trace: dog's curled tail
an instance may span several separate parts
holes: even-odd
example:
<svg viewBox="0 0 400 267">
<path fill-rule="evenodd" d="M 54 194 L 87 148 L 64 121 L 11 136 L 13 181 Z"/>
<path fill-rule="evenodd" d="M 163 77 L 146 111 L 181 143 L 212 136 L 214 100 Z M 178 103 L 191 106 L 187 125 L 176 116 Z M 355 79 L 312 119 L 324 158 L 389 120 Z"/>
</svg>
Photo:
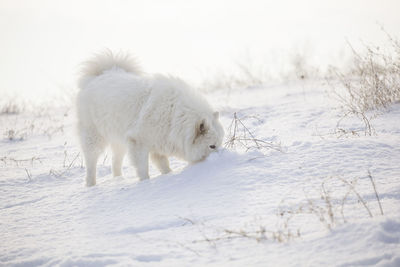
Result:
<svg viewBox="0 0 400 267">
<path fill-rule="evenodd" d="M 82 63 L 82 68 L 80 73 L 80 77 L 78 81 L 78 85 L 81 89 L 85 87 L 94 77 L 101 75 L 105 71 L 113 69 L 121 69 L 127 72 L 137 75 L 141 75 L 142 72 L 136 60 L 127 53 L 114 53 L 108 49 L 100 53 L 94 55 L 94 57 Z"/>
</svg>

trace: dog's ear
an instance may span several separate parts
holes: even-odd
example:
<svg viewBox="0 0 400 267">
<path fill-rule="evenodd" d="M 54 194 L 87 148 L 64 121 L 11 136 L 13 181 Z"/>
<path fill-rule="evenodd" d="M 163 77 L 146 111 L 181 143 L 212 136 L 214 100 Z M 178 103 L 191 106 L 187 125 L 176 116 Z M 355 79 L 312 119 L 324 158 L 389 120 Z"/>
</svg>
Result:
<svg viewBox="0 0 400 267">
<path fill-rule="evenodd" d="M 196 124 L 195 133 L 195 137 L 193 143 L 195 143 L 195 140 L 199 137 L 206 134 L 207 130 L 206 125 L 204 120 L 200 121 L 200 123 Z"/>
<path fill-rule="evenodd" d="M 199 126 L 199 135 L 204 135 L 206 133 L 206 129 L 205 126 L 204 121 L 202 121 Z"/>
<path fill-rule="evenodd" d="M 219 119 L 219 112 L 217 111 L 213 113 L 214 119 Z"/>
</svg>

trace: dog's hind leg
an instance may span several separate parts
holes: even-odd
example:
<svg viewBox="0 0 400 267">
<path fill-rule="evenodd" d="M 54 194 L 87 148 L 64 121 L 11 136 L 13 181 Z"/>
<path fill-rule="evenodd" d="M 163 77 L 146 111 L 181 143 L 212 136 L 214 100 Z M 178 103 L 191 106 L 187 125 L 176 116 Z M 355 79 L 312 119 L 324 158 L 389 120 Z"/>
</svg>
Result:
<svg viewBox="0 0 400 267">
<path fill-rule="evenodd" d="M 170 172 L 171 172 L 171 170 L 169 166 L 169 162 L 167 157 L 163 155 L 161 155 L 157 153 L 150 153 L 152 161 L 160 171 L 162 174 L 166 174 Z"/>
<path fill-rule="evenodd" d="M 98 159 L 104 149 L 106 144 L 104 138 L 98 134 L 96 130 L 90 129 L 81 130 L 80 136 L 81 140 L 81 144 L 84 156 L 86 169 L 86 186 L 92 186 L 96 184 L 96 168 Z"/>
<path fill-rule="evenodd" d="M 112 168 L 113 176 L 115 177 L 119 176 L 122 176 L 122 166 L 124 155 L 125 157 L 126 150 L 124 146 L 119 144 L 112 144 L 111 147 L 113 155 L 112 160 Z"/>
<path fill-rule="evenodd" d="M 132 163 L 136 169 L 137 175 L 141 181 L 149 178 L 148 169 L 149 154 L 149 150 L 143 145 L 137 142 L 133 139 L 129 137 L 128 144 L 128 150 L 130 158 L 130 159 Z"/>
</svg>

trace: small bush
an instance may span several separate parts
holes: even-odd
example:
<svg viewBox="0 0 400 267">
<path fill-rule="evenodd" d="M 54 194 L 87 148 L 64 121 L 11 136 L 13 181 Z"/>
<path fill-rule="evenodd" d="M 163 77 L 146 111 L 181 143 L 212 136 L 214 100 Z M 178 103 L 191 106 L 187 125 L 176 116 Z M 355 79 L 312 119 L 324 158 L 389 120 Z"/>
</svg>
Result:
<svg viewBox="0 0 400 267">
<path fill-rule="evenodd" d="M 4 103 L 1 103 L 0 110 L 0 115 L 16 115 L 22 113 L 24 110 L 24 106 L 16 101 L 15 99 L 12 99 Z"/>
<path fill-rule="evenodd" d="M 349 180 L 342 177 L 330 177 L 322 182 L 319 189 L 317 189 L 317 197 L 313 198 L 306 197 L 305 201 L 293 207 L 285 207 L 279 209 L 278 214 L 282 219 L 284 221 L 285 229 L 288 228 L 289 222 L 294 220 L 295 216 L 303 216 L 309 214 L 315 216 L 327 229 L 331 230 L 336 226 L 347 222 L 344 210 L 345 205 L 356 207 L 353 204 L 360 203 L 360 208 L 365 210 L 365 215 L 371 218 L 378 215 L 372 212 L 368 204 L 372 202 L 368 203 L 362 195 L 357 189 L 358 177 Z M 379 207 L 380 215 L 384 215 L 382 204 L 371 172 L 368 169 L 368 176 Z"/>
<path fill-rule="evenodd" d="M 233 118 L 228 130 L 227 140 L 224 145 L 227 148 L 234 149 L 238 148 L 240 149 L 244 149 L 246 152 L 250 150 L 258 150 L 262 151 L 270 149 L 279 151 L 284 152 L 280 143 L 275 143 L 266 141 L 256 137 L 253 134 L 244 124 L 243 120 L 251 118 L 258 119 L 258 118 L 253 116 L 251 117 L 238 118 L 236 111 L 233 115 Z"/>
<path fill-rule="evenodd" d="M 201 90 L 207 92 L 223 89 L 229 89 L 227 90 L 237 89 L 258 87 L 263 85 L 268 81 L 269 75 L 266 71 L 263 70 L 262 66 L 257 66 L 257 68 L 253 66 L 254 64 L 246 62 L 245 63 L 237 62 L 234 70 L 230 72 L 220 71 L 214 74 L 212 78 L 207 80 L 204 80 L 201 86 Z"/>
<path fill-rule="evenodd" d="M 349 116 L 355 116 L 363 121 L 365 135 L 371 135 L 375 133 L 370 120 L 375 119 L 380 113 L 384 111 L 391 105 L 400 101 L 400 42 L 382 29 L 382 31 L 386 34 L 390 48 L 386 52 L 378 46 L 368 45 L 364 45 L 365 51 L 360 53 L 354 49 L 352 45 L 348 43 L 353 55 L 353 66 L 349 73 L 343 73 L 333 67 L 331 71 L 345 90 L 341 92 L 337 87 L 332 87 L 334 96 L 341 104 L 342 114 L 337 126 L 340 133 L 346 132 L 346 130 L 340 127 L 341 120 Z"/>
<path fill-rule="evenodd" d="M 363 110 L 377 110 L 385 108 L 394 103 L 400 101 L 400 43 L 388 34 L 387 35 L 388 39 L 393 51 L 393 54 L 383 52 L 379 46 L 366 46 L 366 53 L 362 55 L 357 53 L 351 45 L 349 44 L 353 52 L 355 66 L 352 72 L 356 79 L 349 80 L 345 85 L 352 100 Z"/>
</svg>

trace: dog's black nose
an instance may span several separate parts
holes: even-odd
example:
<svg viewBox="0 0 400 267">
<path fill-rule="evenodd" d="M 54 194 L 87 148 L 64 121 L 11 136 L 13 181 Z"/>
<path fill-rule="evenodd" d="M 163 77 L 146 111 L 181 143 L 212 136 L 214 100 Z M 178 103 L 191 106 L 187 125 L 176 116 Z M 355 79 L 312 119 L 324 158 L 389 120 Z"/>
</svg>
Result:
<svg viewBox="0 0 400 267">
<path fill-rule="evenodd" d="M 209 146 L 211 149 L 215 149 L 217 147 L 215 145 L 211 145 Z"/>
</svg>

